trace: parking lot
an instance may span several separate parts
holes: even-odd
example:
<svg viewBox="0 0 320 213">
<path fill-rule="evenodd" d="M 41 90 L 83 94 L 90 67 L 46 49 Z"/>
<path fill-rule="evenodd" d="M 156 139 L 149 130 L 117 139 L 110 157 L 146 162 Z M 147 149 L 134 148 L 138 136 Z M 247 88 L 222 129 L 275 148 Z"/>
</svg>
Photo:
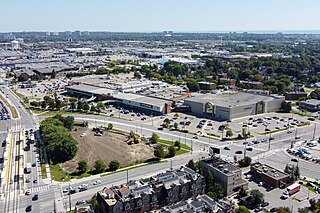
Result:
<svg viewBox="0 0 320 213">
<path fill-rule="evenodd" d="M 268 202 L 270 204 L 266 207 L 267 211 L 275 207 L 280 207 L 284 206 L 286 207 L 293 208 L 293 212 L 297 212 L 299 207 L 300 208 L 306 207 L 310 205 L 308 199 L 306 198 L 315 198 L 316 200 L 320 197 L 319 194 L 310 191 L 309 192 L 307 187 L 302 186 L 300 191 L 291 196 L 287 199 L 281 199 L 284 189 L 275 188 L 275 189 L 268 191 L 265 187 L 261 186 L 256 182 L 252 181 L 249 181 L 249 188 L 250 190 L 257 189 L 261 191 L 264 195 L 264 200 Z"/>
<path fill-rule="evenodd" d="M 8 111 L 8 110 L 0 100 L 0 120 L 6 120 L 10 119 L 10 115 Z"/>
</svg>

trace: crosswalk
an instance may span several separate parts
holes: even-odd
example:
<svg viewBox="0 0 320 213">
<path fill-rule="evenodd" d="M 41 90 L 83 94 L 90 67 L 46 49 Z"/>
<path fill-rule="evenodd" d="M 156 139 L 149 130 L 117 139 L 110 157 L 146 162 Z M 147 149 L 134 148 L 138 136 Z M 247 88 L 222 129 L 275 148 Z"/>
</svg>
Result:
<svg viewBox="0 0 320 213">
<path fill-rule="evenodd" d="M 42 185 L 44 186 L 33 187 L 35 188 L 30 188 L 32 194 L 33 193 L 41 192 L 49 190 L 50 186 L 48 185 Z"/>
</svg>

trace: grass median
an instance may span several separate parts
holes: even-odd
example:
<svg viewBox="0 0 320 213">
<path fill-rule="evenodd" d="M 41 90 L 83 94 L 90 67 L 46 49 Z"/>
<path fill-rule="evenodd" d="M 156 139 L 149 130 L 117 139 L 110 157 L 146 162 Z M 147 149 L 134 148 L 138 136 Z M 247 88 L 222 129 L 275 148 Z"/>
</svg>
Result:
<svg viewBox="0 0 320 213">
<path fill-rule="evenodd" d="M 18 112 L 17 111 L 15 107 L 10 104 L 9 103 L 1 94 L 0 96 L 0 100 L 2 101 L 4 105 L 8 107 L 11 113 L 13 118 L 19 118 Z"/>
</svg>

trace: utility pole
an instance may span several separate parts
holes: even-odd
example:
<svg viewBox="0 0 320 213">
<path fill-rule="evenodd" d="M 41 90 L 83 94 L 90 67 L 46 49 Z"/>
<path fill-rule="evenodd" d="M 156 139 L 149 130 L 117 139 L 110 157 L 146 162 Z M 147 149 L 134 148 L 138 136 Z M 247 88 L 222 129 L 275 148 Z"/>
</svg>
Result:
<svg viewBox="0 0 320 213">
<path fill-rule="evenodd" d="M 141 126 L 141 135 L 140 135 L 142 138 L 142 123 Z"/>
<path fill-rule="evenodd" d="M 246 156 L 246 150 L 247 144 L 245 144 L 244 153 L 244 159 Z"/>
<path fill-rule="evenodd" d="M 171 159 L 171 161 L 170 170 L 173 171 L 173 163 Z"/>
<path fill-rule="evenodd" d="M 54 199 L 54 213 L 56 213 L 56 201 Z"/>
<path fill-rule="evenodd" d="M 128 174 L 129 176 L 128 172 L 128 168 L 126 172 L 127 180 L 127 185 L 129 181 L 129 179 Z"/>
<path fill-rule="evenodd" d="M 68 192 L 69 196 L 69 207 L 71 213 L 71 198 L 70 185 L 70 180 L 69 182 L 69 194 Z"/>
<path fill-rule="evenodd" d="M 317 126 L 316 122 L 315 125 L 313 135 L 313 140 L 315 140 L 316 134 L 316 124 Z"/>
<path fill-rule="evenodd" d="M 191 153 L 193 153 L 193 141 L 191 137 Z"/>
<path fill-rule="evenodd" d="M 269 136 L 269 140 L 268 151 L 272 150 L 271 149 L 271 132 Z"/>
</svg>

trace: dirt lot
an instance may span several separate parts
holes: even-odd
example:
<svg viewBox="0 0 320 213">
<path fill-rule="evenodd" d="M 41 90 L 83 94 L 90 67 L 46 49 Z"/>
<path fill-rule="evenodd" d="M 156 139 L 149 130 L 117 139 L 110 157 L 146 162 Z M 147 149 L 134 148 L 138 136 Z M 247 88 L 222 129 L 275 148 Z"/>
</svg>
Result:
<svg viewBox="0 0 320 213">
<path fill-rule="evenodd" d="M 76 171 L 78 161 L 82 160 L 86 160 L 88 163 L 90 168 L 92 168 L 96 160 L 101 159 L 105 161 L 108 165 L 110 161 L 115 159 L 119 161 L 122 166 L 134 163 L 138 161 L 146 160 L 154 157 L 153 152 L 154 149 L 143 143 L 129 145 L 125 142 L 128 140 L 128 136 L 120 133 L 116 133 L 105 131 L 103 136 L 94 136 L 94 132 L 90 129 L 77 127 L 77 131 L 70 132 L 79 143 L 78 147 L 78 151 L 76 155 L 73 159 L 62 164 L 61 166 L 65 171 L 70 173 Z M 80 138 L 80 135 L 85 132 L 86 136 Z"/>
</svg>

